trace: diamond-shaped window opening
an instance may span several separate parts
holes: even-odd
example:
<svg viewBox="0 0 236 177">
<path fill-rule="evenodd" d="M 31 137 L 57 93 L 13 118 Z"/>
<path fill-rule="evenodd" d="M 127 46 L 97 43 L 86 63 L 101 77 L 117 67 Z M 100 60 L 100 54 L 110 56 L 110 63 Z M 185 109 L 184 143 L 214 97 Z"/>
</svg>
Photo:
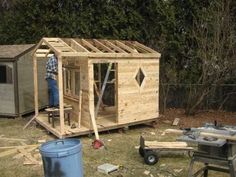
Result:
<svg viewBox="0 0 236 177">
<path fill-rule="evenodd" d="M 135 78 L 139 86 L 141 86 L 145 77 L 145 76 L 141 68 L 139 68 L 138 72 Z"/>
</svg>

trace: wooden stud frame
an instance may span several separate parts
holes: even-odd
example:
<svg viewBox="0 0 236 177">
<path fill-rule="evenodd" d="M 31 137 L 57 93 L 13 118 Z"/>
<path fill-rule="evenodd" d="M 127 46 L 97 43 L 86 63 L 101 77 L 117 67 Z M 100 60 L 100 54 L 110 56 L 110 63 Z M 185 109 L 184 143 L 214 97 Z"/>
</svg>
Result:
<svg viewBox="0 0 236 177">
<path fill-rule="evenodd" d="M 159 78 L 155 77 L 159 75 L 159 59 L 161 54 L 150 48 L 138 42 L 134 41 L 109 40 L 97 39 L 72 39 L 50 38 L 42 38 L 41 40 L 33 52 L 34 82 L 35 113 L 36 121 L 60 138 L 73 136 L 90 133 L 92 127 L 96 135 L 96 138 L 99 138 L 98 131 L 107 130 L 129 125 L 137 124 L 143 122 L 152 121 L 159 113 L 159 109 L 155 107 L 158 105 L 158 90 Z M 37 59 L 45 59 L 54 52 L 58 59 L 58 86 L 59 90 L 60 116 L 60 123 L 58 128 L 52 128 L 51 125 L 44 121 L 45 117 L 39 112 L 38 103 L 38 95 L 37 64 Z M 115 86 L 115 103 L 116 107 L 115 112 L 116 115 L 113 123 L 105 123 L 105 126 L 100 126 L 100 123 L 97 123 L 100 119 L 95 119 L 94 96 L 94 82 L 93 65 L 98 64 L 100 86 L 99 84 L 99 90 L 101 90 L 101 63 L 115 63 L 116 71 L 115 75 L 116 79 Z M 80 68 L 80 93 L 78 98 L 70 99 L 75 102 L 74 104 L 74 113 L 75 119 L 78 124 L 77 128 L 73 130 L 64 123 L 64 99 L 67 99 L 67 96 L 63 94 L 63 85 L 65 85 L 65 77 L 63 80 L 63 67 L 73 62 L 74 66 Z M 137 87 L 137 83 L 133 77 L 140 67 L 145 74 L 145 83 L 141 87 Z M 145 119 L 139 117 L 143 108 L 145 110 L 143 113 Z M 149 113 L 151 109 L 156 112 Z M 132 115 L 127 114 L 131 111 Z"/>
<path fill-rule="evenodd" d="M 63 91 L 63 79 L 62 74 L 63 76 L 62 71 L 63 73 L 62 66 L 62 57 L 59 56 L 58 59 L 58 81 L 59 97 L 59 103 L 60 113 L 59 111 L 60 115 L 60 130 L 61 134 L 64 134 L 64 106 Z"/>
</svg>

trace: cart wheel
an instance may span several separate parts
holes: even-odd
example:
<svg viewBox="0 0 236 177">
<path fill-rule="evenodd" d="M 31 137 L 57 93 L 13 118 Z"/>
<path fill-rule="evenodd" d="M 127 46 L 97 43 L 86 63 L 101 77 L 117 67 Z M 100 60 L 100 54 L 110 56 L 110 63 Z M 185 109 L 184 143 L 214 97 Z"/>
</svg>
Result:
<svg viewBox="0 0 236 177">
<path fill-rule="evenodd" d="M 148 151 L 144 153 L 144 162 L 149 165 L 153 165 L 157 163 L 159 159 L 159 158 L 155 152 L 152 151 Z"/>
<path fill-rule="evenodd" d="M 145 151 L 142 147 L 139 147 L 139 153 L 141 157 L 144 157 Z"/>
</svg>

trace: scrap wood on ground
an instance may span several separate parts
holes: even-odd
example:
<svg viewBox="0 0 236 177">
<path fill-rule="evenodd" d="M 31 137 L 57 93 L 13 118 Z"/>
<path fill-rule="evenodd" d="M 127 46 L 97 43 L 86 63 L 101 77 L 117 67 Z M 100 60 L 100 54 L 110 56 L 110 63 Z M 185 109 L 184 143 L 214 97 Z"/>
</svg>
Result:
<svg viewBox="0 0 236 177">
<path fill-rule="evenodd" d="M 28 144 L 24 143 L 28 140 L 24 139 L 21 139 L 1 137 L 0 139 L 2 140 L 9 141 L 15 141 L 20 142 L 21 145 L 8 146 L 4 146 L 0 147 L 0 150 L 4 152 L 0 152 L 0 158 L 2 158 L 8 156 L 14 156 L 11 158 L 15 159 L 19 159 L 23 158 L 24 160 L 23 164 L 26 165 L 41 165 L 42 163 L 39 153 L 39 151 L 38 149 L 41 144 Z"/>
<path fill-rule="evenodd" d="M 160 120 L 158 124 L 158 128 L 154 128 L 150 126 L 140 125 L 133 127 L 124 133 L 119 133 L 115 130 L 100 134 L 100 138 L 106 143 L 106 148 L 98 150 L 94 150 L 91 146 L 92 139 L 86 136 L 79 137 L 83 143 L 83 157 L 84 175 L 91 177 L 102 177 L 105 175 L 97 171 L 98 166 L 105 163 L 109 163 L 121 166 L 118 171 L 111 174 L 111 176 L 130 177 L 136 176 L 137 177 L 141 177 L 145 176 L 144 171 L 146 170 L 150 172 L 148 176 L 161 177 L 173 176 L 182 177 L 187 176 L 188 165 L 190 161 L 189 157 L 178 154 L 174 155 L 161 156 L 159 162 L 153 166 L 145 165 L 142 158 L 138 155 L 138 148 L 134 150 L 133 146 L 138 145 L 140 135 L 142 135 L 150 141 L 152 140 L 161 142 L 164 141 L 175 141 L 178 135 L 168 134 L 164 134 L 164 130 L 171 128 L 180 128 L 171 126 L 172 122 L 171 120 L 169 124 L 164 123 Z M 18 177 L 25 177 L 29 176 L 40 177 L 44 176 L 42 166 L 36 165 L 22 165 L 28 163 L 18 151 L 17 153 L 0 158 L 0 165 L 1 177 L 15 176 L 16 173 Z M 12 120 L 0 119 L 0 134 L 4 134 L 6 137 L 10 137 L 26 139 L 28 149 L 33 148 L 34 141 L 29 141 L 29 139 L 51 139 L 55 137 L 47 134 L 46 130 L 39 128 L 28 128 L 19 135 L 19 131 L 25 124 L 28 120 L 16 119 Z M 213 113 L 200 113 L 200 119 L 198 119 L 198 115 L 194 118 L 190 118 L 188 122 L 193 121 L 197 122 L 198 120 L 201 125 L 205 122 L 211 122 L 212 117 L 217 117 L 217 119 L 223 119 L 231 120 L 233 113 L 222 113 L 217 112 Z M 0 153 L 9 150 L 14 149 L 10 146 L 24 146 L 18 141 L 7 141 L 2 141 L 0 146 L 9 147 L 4 149 L 0 147 Z M 180 118 L 180 124 L 182 127 L 183 121 L 185 124 L 187 118 L 182 118 L 182 110 L 172 109 L 170 111 L 172 116 Z M 229 177 L 225 174 L 217 173 L 211 172 L 208 177 Z M 32 151 L 39 155 L 37 152 L 38 148 Z M 191 127 L 191 124 L 186 124 L 186 127 Z M 43 142 L 35 143 L 35 144 L 39 144 Z M 34 154 L 32 156 L 37 159 Z"/>
</svg>

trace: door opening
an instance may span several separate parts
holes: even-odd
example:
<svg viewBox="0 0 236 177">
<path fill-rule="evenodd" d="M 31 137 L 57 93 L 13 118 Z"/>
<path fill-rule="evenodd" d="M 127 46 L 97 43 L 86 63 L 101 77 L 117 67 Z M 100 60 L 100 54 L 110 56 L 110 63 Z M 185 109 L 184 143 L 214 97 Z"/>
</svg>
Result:
<svg viewBox="0 0 236 177">
<path fill-rule="evenodd" d="M 98 111 L 97 115 L 97 119 L 105 118 L 110 120 L 113 122 L 118 122 L 116 121 L 117 113 L 117 85 L 117 75 L 117 71 L 116 73 L 117 68 L 117 64 L 115 63 L 111 63 L 111 67 L 109 70 L 109 67 L 110 63 L 98 63 L 94 64 L 94 104 L 96 109 L 98 103 L 99 105 Z M 101 100 L 100 105 L 98 102 L 100 96 Z M 106 81 L 106 75 L 109 74 L 109 76 Z M 103 88 L 105 84 L 105 89 L 103 92 Z"/>
</svg>

